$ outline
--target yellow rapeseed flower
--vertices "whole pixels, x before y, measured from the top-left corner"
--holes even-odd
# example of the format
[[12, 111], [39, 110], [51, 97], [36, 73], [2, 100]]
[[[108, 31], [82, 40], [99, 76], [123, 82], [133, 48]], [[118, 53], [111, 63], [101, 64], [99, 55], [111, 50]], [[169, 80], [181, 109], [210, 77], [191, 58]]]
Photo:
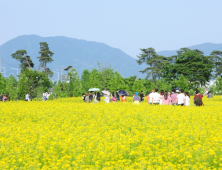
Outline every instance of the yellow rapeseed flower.
[[153, 106], [149, 105], [145, 102], [138, 105], [133, 105], [132, 98], [128, 98], [128, 102], [124, 103], [119, 102], [106, 104], [102, 102], [97, 104], [91, 103], [83, 103], [81, 98], [66, 98], [43, 102], [41, 101], [23, 102], [25, 101], [0, 103], [0, 169], [77, 169], [75, 170], [84, 169], [94, 170], [105, 169], [157, 169], [222, 169], [222, 129], [221, 118], [222, 116], [221, 97], [216, 96], [212, 99], [203, 98], [205, 107], [193, 107], [191, 98], [191, 107], [167, 106]]

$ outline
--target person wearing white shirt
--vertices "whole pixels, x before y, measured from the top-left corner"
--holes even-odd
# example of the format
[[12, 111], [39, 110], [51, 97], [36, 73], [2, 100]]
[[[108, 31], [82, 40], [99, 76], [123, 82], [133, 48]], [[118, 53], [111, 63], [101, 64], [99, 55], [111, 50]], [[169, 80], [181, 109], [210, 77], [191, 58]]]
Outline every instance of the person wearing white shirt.
[[50, 93], [46, 93], [46, 99], [48, 100], [50, 95], [52, 95]]
[[105, 100], [104, 98], [105, 103], [109, 103], [109, 95], [105, 94]]
[[25, 96], [25, 100], [27, 101], [31, 101], [30, 100], [29, 92], [27, 92]]
[[190, 96], [189, 92], [186, 92], [186, 97], [184, 98], [186, 98], [185, 102], [185, 106], [190, 106]]
[[44, 101], [46, 101], [47, 97], [46, 99], [47, 93], [45, 91], [42, 96]]
[[184, 90], [181, 90], [181, 93], [177, 95], [177, 100], [176, 101], [177, 105], [184, 106], [186, 99], [185, 95], [184, 94]]
[[152, 90], [152, 91], [147, 97], [147, 103], [152, 104], [152, 98], [155, 91], [156, 90]]
[[155, 92], [152, 96], [152, 104], [159, 105], [161, 96], [160, 95], [158, 92], [158, 89], [155, 89]]

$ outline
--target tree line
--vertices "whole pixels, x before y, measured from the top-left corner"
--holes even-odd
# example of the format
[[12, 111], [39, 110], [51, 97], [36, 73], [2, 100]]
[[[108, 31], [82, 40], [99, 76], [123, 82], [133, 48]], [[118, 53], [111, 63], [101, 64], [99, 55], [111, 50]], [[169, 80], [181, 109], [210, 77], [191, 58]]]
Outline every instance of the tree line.
[[14, 100], [19, 99], [23, 100], [26, 92], [30, 93], [31, 98], [39, 99], [42, 97], [42, 93], [49, 90], [54, 92], [60, 97], [75, 97], [80, 96], [91, 88], [108, 89], [112, 92], [119, 90], [125, 90], [132, 94], [137, 91], [138, 92], [142, 91], [145, 93], [149, 92], [153, 89], [157, 88], [161, 90], [170, 91], [176, 88], [180, 88], [193, 94], [195, 90], [202, 90], [201, 86], [206, 86], [210, 79], [217, 78], [216, 84], [211, 87], [212, 91], [217, 92], [221, 92], [222, 84], [221, 76], [222, 72], [222, 51], [213, 51], [209, 56], [205, 56], [203, 52], [199, 50], [191, 50], [187, 48], [181, 48], [176, 55], [169, 57], [165, 57], [157, 54], [153, 48], [141, 49], [141, 54], [138, 55], [137, 64], [145, 64], [149, 67], [141, 71], [148, 76], [144, 79], [138, 78], [135, 75], [127, 78], [123, 78], [120, 73], [111, 68], [111, 66], [105, 67], [101, 67], [99, 63], [97, 68], [91, 70], [85, 69], [80, 77], [77, 70], [73, 68], [69, 70], [68, 74], [70, 78], [69, 84], [65, 81], [53, 82], [48, 78], [54, 74], [46, 65], [54, 60], [52, 58], [54, 53], [50, 51], [47, 42], [41, 42], [40, 45], [39, 57], [37, 57], [39, 60], [38, 70], [34, 70], [34, 64], [31, 59], [26, 50], [19, 50], [12, 54], [12, 57], [20, 62], [21, 71], [19, 77], [18, 75], [19, 80], [12, 76], [12, 75], [7, 78], [0, 75], [0, 88], [3, 93], [8, 94], [10, 100]]
[[203, 52], [197, 49], [193, 50], [186, 48], [181, 48], [178, 52], [177, 50], [177, 54], [169, 57], [165, 57], [157, 54], [153, 48], [149, 48], [147, 49], [141, 49], [141, 54], [138, 55], [138, 61], [137, 59], [138, 64], [145, 64], [149, 66], [145, 69], [140, 72], [147, 74], [147, 78], [151, 78], [153, 83], [157, 80], [163, 78], [167, 83], [173, 84], [173, 81], [176, 80], [182, 75], [188, 80], [191, 87], [193, 88], [206, 85], [210, 80], [210, 79], [214, 79], [221, 75], [222, 71], [222, 51], [212, 51], [210, 56], [205, 56]]

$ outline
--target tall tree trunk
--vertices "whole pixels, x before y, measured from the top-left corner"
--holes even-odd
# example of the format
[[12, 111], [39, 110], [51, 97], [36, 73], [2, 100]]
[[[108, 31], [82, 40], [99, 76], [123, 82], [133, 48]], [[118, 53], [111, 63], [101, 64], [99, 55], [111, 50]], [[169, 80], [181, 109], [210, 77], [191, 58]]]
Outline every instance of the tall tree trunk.
[[26, 53], [25, 56], [24, 54], [25, 58], [30, 70], [31, 70], [31, 67], [26, 56]]

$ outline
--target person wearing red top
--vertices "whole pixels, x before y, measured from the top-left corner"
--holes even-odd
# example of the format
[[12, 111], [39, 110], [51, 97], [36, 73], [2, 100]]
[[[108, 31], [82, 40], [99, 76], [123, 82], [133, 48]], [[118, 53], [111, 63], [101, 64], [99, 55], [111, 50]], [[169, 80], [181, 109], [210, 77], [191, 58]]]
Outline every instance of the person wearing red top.
[[202, 106], [204, 106], [204, 104], [202, 100], [202, 98], [206, 95], [207, 91], [207, 89], [206, 89], [204, 94], [202, 95], [200, 95], [200, 91], [198, 90], [196, 91], [196, 95], [194, 97], [194, 102], [196, 97], [200, 97], [200, 99], [202, 102]]

